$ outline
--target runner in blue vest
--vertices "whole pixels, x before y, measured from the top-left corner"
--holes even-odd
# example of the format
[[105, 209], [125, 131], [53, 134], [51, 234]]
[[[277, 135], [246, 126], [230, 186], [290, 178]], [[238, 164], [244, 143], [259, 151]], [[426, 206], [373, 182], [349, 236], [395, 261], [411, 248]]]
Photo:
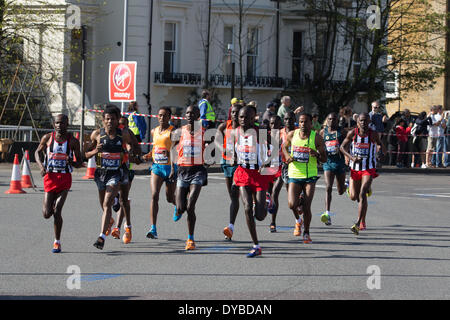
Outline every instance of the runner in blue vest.
[[326, 190], [325, 204], [326, 210], [321, 217], [321, 221], [327, 225], [331, 225], [330, 209], [332, 197], [332, 190], [335, 177], [337, 182], [337, 189], [340, 196], [346, 191], [345, 183], [346, 171], [345, 158], [340, 151], [340, 146], [344, 140], [347, 134], [346, 129], [338, 127], [338, 116], [335, 112], [328, 114], [325, 128], [320, 131], [320, 134], [324, 139], [327, 155], [327, 162], [323, 164], [324, 176], [325, 176]]

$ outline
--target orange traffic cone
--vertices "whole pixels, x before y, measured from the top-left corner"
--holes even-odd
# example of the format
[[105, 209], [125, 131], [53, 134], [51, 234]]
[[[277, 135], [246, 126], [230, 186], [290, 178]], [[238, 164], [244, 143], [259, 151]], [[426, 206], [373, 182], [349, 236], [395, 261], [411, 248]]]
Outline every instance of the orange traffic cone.
[[88, 161], [88, 165], [86, 173], [86, 175], [81, 179], [86, 180], [94, 179], [95, 177], [94, 175], [96, 170], [96, 166], [95, 157], [91, 157]]
[[25, 152], [25, 157], [22, 171], [21, 184], [22, 188], [33, 188], [35, 187], [32, 182], [31, 178], [30, 165], [29, 153], [27, 149]]
[[22, 188], [21, 184], [20, 169], [19, 158], [18, 154], [15, 154], [14, 162], [13, 167], [10, 185], [10, 189], [9, 190], [4, 193], [6, 194], [21, 194], [26, 193]]

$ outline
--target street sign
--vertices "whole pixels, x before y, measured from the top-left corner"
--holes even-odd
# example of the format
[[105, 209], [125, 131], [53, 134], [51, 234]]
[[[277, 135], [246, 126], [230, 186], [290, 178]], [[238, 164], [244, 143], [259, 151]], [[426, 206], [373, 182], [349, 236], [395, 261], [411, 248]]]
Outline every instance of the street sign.
[[109, 77], [109, 98], [110, 102], [129, 102], [136, 101], [136, 74], [137, 62], [127, 62], [110, 62]]

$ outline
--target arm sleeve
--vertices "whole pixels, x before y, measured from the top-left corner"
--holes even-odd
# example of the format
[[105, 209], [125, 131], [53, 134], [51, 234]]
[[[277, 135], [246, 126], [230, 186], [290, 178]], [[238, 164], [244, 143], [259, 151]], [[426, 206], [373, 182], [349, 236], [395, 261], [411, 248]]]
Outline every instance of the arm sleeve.
[[206, 119], [207, 105], [206, 101], [202, 101], [199, 105], [200, 113], [200, 119]]

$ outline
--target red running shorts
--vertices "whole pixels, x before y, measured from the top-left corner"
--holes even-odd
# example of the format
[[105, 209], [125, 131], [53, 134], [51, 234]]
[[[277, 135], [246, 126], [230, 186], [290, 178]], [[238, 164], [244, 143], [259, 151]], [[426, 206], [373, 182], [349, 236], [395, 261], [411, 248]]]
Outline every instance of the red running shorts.
[[72, 183], [72, 177], [71, 173], [56, 173], [48, 172], [44, 177], [44, 191], [47, 193], [59, 193], [63, 191], [70, 190]]
[[376, 172], [376, 169], [374, 168], [372, 169], [364, 170], [360, 171], [356, 171], [351, 169], [351, 179], [355, 181], [359, 181], [363, 179], [361, 178], [368, 175], [373, 177], [371, 178], [375, 178], [379, 176]]
[[[239, 187], [250, 187], [253, 192], [264, 191], [268, 190], [269, 182], [268, 176], [264, 176], [260, 174], [258, 170], [243, 168], [239, 165], [234, 174], [234, 184]], [[269, 176], [270, 178], [274, 176]]]

